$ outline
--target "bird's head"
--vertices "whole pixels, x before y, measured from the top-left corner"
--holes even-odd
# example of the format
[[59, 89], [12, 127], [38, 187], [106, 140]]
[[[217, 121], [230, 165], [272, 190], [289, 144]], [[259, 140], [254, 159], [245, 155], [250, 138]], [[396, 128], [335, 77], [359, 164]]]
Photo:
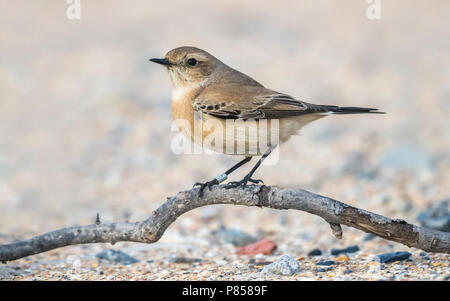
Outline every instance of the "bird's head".
[[172, 83], [175, 88], [193, 85], [203, 85], [208, 83], [212, 79], [211, 75], [218, 65], [223, 65], [220, 61], [206, 51], [193, 47], [180, 47], [169, 51], [164, 58], [152, 58], [150, 61], [160, 64], [166, 67], [172, 80]]

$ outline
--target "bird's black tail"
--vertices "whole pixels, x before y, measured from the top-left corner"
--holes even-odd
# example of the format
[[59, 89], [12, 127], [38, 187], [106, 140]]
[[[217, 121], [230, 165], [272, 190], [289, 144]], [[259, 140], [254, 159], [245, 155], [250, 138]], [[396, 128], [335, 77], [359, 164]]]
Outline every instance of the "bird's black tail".
[[325, 106], [328, 111], [329, 112], [335, 114], [362, 114], [366, 113], [381, 114], [385, 114], [385, 112], [379, 111], [380, 110], [374, 108], [354, 107], [349, 107], [329, 106]]

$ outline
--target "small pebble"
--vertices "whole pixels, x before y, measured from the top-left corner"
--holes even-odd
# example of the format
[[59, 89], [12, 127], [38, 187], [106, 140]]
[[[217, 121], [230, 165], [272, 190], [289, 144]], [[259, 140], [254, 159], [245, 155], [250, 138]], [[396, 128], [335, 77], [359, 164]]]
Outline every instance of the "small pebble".
[[265, 266], [262, 270], [262, 273], [267, 274], [286, 275], [290, 276], [300, 272], [300, 267], [299, 263], [295, 259], [288, 255], [283, 255], [282, 257], [275, 262]]
[[316, 265], [321, 266], [330, 266], [334, 264], [334, 261], [330, 260], [326, 261], [320, 261], [316, 263]]
[[244, 232], [234, 229], [228, 229], [223, 226], [220, 229], [215, 232], [215, 235], [219, 241], [232, 244], [235, 246], [243, 246], [251, 244], [256, 242], [257, 240], [258, 239]]
[[260, 254], [269, 255], [273, 253], [273, 252], [277, 247], [277, 246], [273, 241], [266, 239], [264, 239], [252, 244], [238, 248], [236, 253], [239, 255], [251, 255]]
[[318, 256], [322, 255], [322, 251], [319, 249], [318, 248], [311, 250], [308, 254], [308, 256]]
[[329, 268], [319, 268], [314, 271], [319, 273], [322, 272], [326, 272], [334, 269], [331, 267], [327, 267]]
[[376, 261], [382, 263], [387, 263], [405, 260], [409, 258], [411, 255], [411, 253], [407, 252], [397, 252], [393, 253], [386, 253], [377, 255], [371, 260]]
[[120, 251], [114, 250], [106, 250], [95, 255], [98, 259], [107, 261], [113, 263], [127, 265], [131, 264], [139, 262], [138, 261], [138, 260], [123, 252], [119, 250]]
[[333, 248], [331, 251], [332, 256], [333, 255], [337, 255], [345, 253], [354, 253], [360, 250], [360, 248], [356, 245], [341, 249], [337, 249]]
[[336, 262], [347, 262], [349, 261], [349, 257], [344, 254], [342, 254], [337, 257], [335, 259]]
[[432, 205], [426, 210], [418, 215], [417, 219], [418, 219], [422, 226], [433, 229], [446, 232], [450, 232], [450, 198], [437, 202]]
[[363, 239], [365, 241], [369, 241], [373, 240], [376, 236], [370, 233], [368, 233], [368, 235], [367, 233]]
[[199, 262], [203, 261], [202, 260], [198, 258], [190, 258], [181, 256], [171, 255], [168, 260], [169, 262], [174, 263], [185, 263], [189, 264]]

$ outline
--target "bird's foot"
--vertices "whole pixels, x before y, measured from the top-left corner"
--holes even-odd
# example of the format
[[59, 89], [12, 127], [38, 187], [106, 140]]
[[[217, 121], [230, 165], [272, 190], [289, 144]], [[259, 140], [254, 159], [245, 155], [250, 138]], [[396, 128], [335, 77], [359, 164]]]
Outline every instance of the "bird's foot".
[[195, 187], [197, 186], [200, 187], [199, 192], [199, 196], [202, 197], [205, 188], [208, 187], [209, 190], [211, 190], [211, 187], [215, 185], [218, 185], [219, 183], [217, 179], [213, 179], [213, 180], [203, 183], [199, 182], [197, 182], [192, 186]]
[[225, 188], [228, 189], [240, 187], [244, 188], [247, 186], [248, 182], [255, 184], [260, 184], [260, 183], [264, 184], [264, 182], [262, 180], [258, 179], [253, 179], [249, 177], [245, 177], [244, 179], [240, 181], [236, 181], [230, 182], [227, 184], [226, 184]]

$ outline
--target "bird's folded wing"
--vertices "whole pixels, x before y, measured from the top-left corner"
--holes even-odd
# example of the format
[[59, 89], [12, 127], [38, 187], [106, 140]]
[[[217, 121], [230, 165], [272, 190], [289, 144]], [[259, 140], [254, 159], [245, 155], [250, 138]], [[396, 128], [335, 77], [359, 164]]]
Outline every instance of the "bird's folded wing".
[[194, 110], [223, 119], [275, 119], [314, 113], [323, 113], [328, 111], [325, 106], [315, 105], [296, 100], [290, 96], [267, 89], [263, 87], [253, 86], [230, 85], [222, 86], [217, 85], [205, 88], [194, 100], [193, 103]]

